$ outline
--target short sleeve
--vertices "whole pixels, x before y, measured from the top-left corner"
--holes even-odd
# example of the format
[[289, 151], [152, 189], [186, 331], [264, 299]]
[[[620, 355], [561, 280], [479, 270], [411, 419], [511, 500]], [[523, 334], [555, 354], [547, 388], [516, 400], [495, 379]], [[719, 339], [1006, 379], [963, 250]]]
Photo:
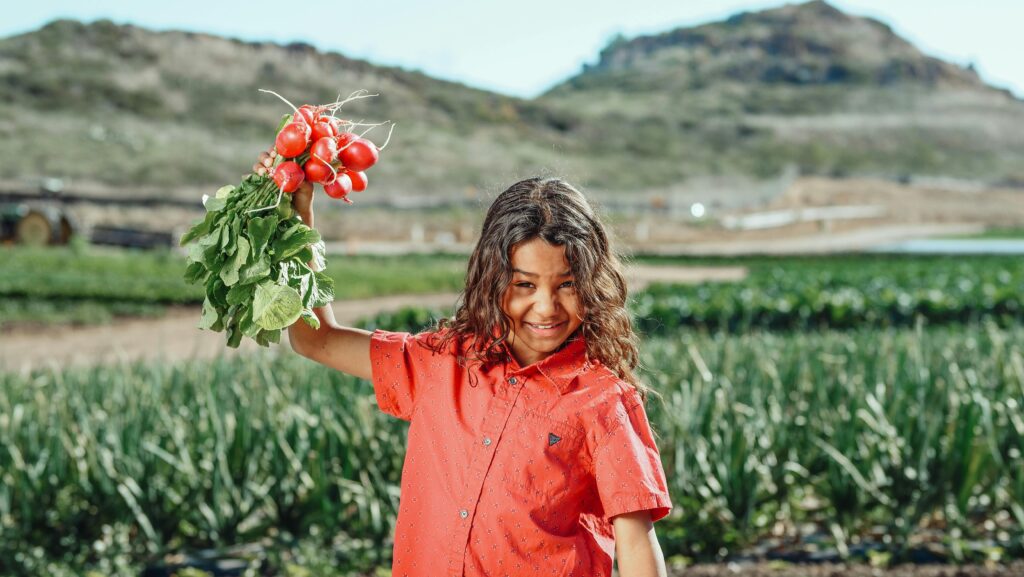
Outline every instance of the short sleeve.
[[612, 421], [612, 427], [600, 442], [595, 451], [593, 465], [598, 493], [604, 513], [604, 519], [609, 521], [616, 515], [650, 509], [652, 522], [659, 520], [668, 515], [672, 507], [668, 491], [666, 478], [658, 449], [654, 441], [653, 436], [643, 404], [638, 400], [631, 406], [620, 405]]
[[403, 420], [411, 421], [419, 390], [428, 379], [432, 368], [431, 361], [432, 351], [422, 342], [427, 334], [413, 335], [407, 332], [393, 332], [376, 329], [371, 336], [370, 355], [373, 385], [378, 406], [383, 412]]

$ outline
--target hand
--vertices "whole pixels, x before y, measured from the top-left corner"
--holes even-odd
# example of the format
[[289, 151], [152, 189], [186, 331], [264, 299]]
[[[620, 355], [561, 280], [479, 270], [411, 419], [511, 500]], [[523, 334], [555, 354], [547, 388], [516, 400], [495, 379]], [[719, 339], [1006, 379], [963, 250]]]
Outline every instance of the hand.
[[[312, 201], [314, 189], [313, 183], [308, 181], [304, 181], [295, 192], [291, 194], [291, 202], [294, 209], [304, 221], [312, 220]], [[263, 176], [268, 176], [278, 157], [276, 150], [272, 148], [259, 154], [257, 162], [253, 166], [253, 173]]]

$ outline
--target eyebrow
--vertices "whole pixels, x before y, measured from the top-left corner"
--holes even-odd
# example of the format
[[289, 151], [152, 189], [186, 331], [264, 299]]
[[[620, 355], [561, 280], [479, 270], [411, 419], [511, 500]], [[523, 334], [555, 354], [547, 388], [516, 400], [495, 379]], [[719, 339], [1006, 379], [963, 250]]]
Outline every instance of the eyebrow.
[[[538, 274], [524, 271], [517, 268], [513, 268], [512, 271], [522, 274], [529, 277], [535, 277], [539, 276]], [[571, 270], [561, 273], [557, 276], [563, 277], [572, 276]]]

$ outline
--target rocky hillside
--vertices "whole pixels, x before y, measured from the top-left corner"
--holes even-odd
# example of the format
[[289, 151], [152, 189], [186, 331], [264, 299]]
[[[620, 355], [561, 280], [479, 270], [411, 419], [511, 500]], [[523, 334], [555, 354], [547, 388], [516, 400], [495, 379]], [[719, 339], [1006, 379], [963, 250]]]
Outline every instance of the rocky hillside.
[[301, 44], [281, 46], [185, 32], [159, 32], [102, 21], [88, 24], [61, 19], [31, 33], [0, 39], [0, 133], [17, 153], [2, 174], [6, 181], [28, 181], [49, 175], [129, 193], [143, 185], [174, 195], [236, 181], [272, 138], [275, 125], [287, 107], [258, 88], [274, 89], [295, 102], [326, 102], [360, 88], [381, 95], [349, 105], [350, 116], [370, 121], [391, 120], [398, 124], [393, 141], [370, 176], [377, 194], [470, 196], [536, 173], [561, 174], [594, 190], [627, 192], [665, 190], [690, 177], [731, 173], [770, 179], [789, 165], [811, 174], [884, 176], [937, 175], [979, 179], [990, 182], [1024, 180], [1024, 105], [1004, 91], [984, 85], [972, 70], [925, 56], [882, 23], [846, 14], [821, 1], [738, 15], [724, 21], [610, 43], [594, 64], [532, 102], [483, 91], [397, 68], [381, 67]]
[[647, 154], [666, 154], [693, 172], [735, 169], [768, 177], [784, 163], [795, 163], [803, 172], [836, 176], [858, 174], [903, 178], [921, 174], [954, 176], [993, 182], [1024, 183], [1024, 171], [1018, 167], [1024, 156], [1024, 104], [1007, 91], [983, 84], [973, 69], [929, 57], [877, 20], [849, 15], [821, 0], [757, 12], [740, 13], [720, 22], [629, 39], [617, 38], [600, 53], [598, 62], [550, 90], [539, 100], [558, 110], [593, 116], [611, 116], [633, 133], [642, 132]]
[[[345, 108], [350, 116], [367, 122], [390, 120], [398, 125], [383, 161], [371, 171], [371, 178], [406, 192], [434, 193], [478, 185], [544, 161], [543, 155], [566, 129], [557, 114], [538, 104], [470, 88], [396, 68], [380, 67], [301, 44], [282, 46], [183, 32], [159, 32], [102, 21], [86, 24], [61, 19], [31, 33], [0, 40], [0, 134], [19, 145], [21, 161], [4, 173], [10, 177], [48, 175], [98, 181], [121, 188], [147, 184], [162, 186], [207, 185], [236, 180], [255, 159], [257, 152], [271, 145], [279, 118], [291, 109], [275, 97], [259, 92], [260, 88], [275, 90], [296, 103], [323, 103], [361, 88], [380, 96], [351, 103]], [[369, 134], [379, 143], [386, 137], [386, 127]]]
[[889, 26], [874, 19], [851, 16], [820, 0], [754, 13], [739, 13], [724, 21], [692, 28], [683, 28], [630, 40], [619, 38], [603, 50], [596, 65], [586, 67], [584, 73], [567, 83], [575, 88], [592, 87], [607, 83], [621, 83], [624, 76], [632, 80], [631, 87], [656, 81], [659, 89], [701, 89], [711, 84], [732, 83], [771, 85], [819, 85], [834, 84], [877, 87], [903, 84], [936, 87], [986, 88], [974, 71], [924, 55], [912, 45], [895, 34]]

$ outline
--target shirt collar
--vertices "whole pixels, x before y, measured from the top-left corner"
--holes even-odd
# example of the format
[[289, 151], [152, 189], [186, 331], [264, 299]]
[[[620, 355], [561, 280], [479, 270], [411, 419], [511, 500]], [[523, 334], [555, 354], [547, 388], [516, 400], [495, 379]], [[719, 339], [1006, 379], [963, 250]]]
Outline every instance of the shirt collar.
[[508, 358], [506, 370], [506, 374], [510, 376], [517, 375], [528, 376], [537, 371], [551, 382], [561, 394], [568, 393], [577, 377], [587, 368], [586, 342], [582, 330], [578, 330], [562, 348], [545, 358], [526, 367], [521, 367], [511, 352], [511, 348], [506, 341], [501, 342]]

